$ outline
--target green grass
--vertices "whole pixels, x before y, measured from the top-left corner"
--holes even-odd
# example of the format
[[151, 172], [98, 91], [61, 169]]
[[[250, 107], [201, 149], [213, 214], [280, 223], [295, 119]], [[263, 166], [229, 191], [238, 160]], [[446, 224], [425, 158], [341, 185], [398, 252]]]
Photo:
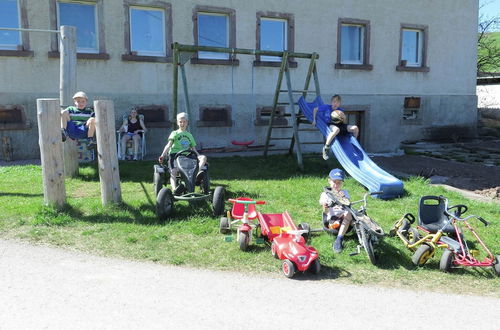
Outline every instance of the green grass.
[[[272, 258], [268, 245], [253, 243], [248, 252], [239, 251], [234, 233], [232, 242], [226, 242], [225, 236], [218, 233], [219, 219], [212, 217], [210, 207], [192, 209], [186, 202], [176, 202], [172, 218], [164, 223], [157, 221], [152, 193], [152, 176], [153, 162], [120, 162], [123, 204], [103, 207], [101, 203], [98, 173], [95, 165], [81, 166], [78, 178], [66, 180], [67, 206], [59, 212], [43, 205], [43, 190], [40, 166], [16, 166], [0, 168], [0, 238], [15, 238], [76, 249], [100, 255], [117, 256], [130, 259], [151, 261], [160, 263], [221, 270], [268, 273], [279, 277], [280, 262]], [[358, 241], [352, 236], [347, 236], [343, 254], [333, 254], [331, 247], [333, 238], [325, 233], [313, 234], [310, 244], [319, 250], [322, 267], [321, 275], [306, 277], [311, 279], [334, 280], [339, 282], [486, 295], [500, 297], [500, 279], [494, 276], [491, 268], [485, 269], [471, 268], [454, 270], [449, 275], [439, 271], [438, 264], [441, 252], [424, 267], [418, 268], [411, 263], [411, 254], [397, 238], [385, 238], [380, 247], [380, 265], [373, 266], [364, 253], [350, 258], [349, 253], [355, 250]], [[266, 204], [257, 207], [264, 213], [277, 213], [288, 210], [296, 223], [306, 222], [316, 228], [320, 227], [321, 209], [317, 201], [330, 169], [318, 158], [305, 160], [305, 172], [298, 171], [294, 157], [273, 156], [266, 159], [258, 157], [211, 158], [211, 172], [212, 188], [221, 184], [227, 188], [226, 198], [244, 196], [265, 200]], [[394, 222], [407, 212], [416, 214], [419, 196], [432, 194], [447, 196], [452, 204], [466, 204], [471, 211], [490, 221], [492, 225], [487, 227], [477, 224], [478, 232], [493, 252], [500, 253], [500, 209], [497, 204], [467, 200], [457, 193], [446, 191], [442, 188], [431, 186], [422, 178], [412, 178], [405, 182], [405, 196], [389, 201], [370, 199], [367, 212], [388, 231]], [[365, 189], [352, 179], [347, 179], [345, 185], [354, 201], [360, 199]]]

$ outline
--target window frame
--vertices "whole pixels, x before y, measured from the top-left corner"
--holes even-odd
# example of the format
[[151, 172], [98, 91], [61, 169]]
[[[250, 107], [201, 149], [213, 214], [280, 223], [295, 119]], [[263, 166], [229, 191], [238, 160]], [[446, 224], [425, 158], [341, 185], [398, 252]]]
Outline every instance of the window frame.
[[[193, 19], [193, 31], [194, 45], [199, 46], [198, 37], [198, 13], [216, 14], [220, 14], [228, 16], [228, 48], [236, 48], [236, 13], [234, 9], [221, 7], [198, 5], [193, 9], [192, 21]], [[196, 52], [191, 59], [192, 64], [226, 65], [239, 65], [239, 61], [236, 57], [236, 54], [229, 54], [229, 59], [213, 59], [199, 58], [198, 52]]]
[[[21, 31], [21, 43], [17, 47], [17, 49], [0, 49], [0, 56], [28, 57], [34, 57], [34, 51], [30, 50], [30, 44], [29, 33], [26, 31]], [[29, 29], [29, 25], [27, 13], [27, 5], [26, 0], [17, 0], [19, 21], [20, 28]]]
[[[150, 3], [139, 2], [136, 0], [124, 0], [124, 13], [125, 21], [124, 38], [125, 52], [122, 56], [122, 60], [127, 61], [151, 62], [172, 63], [172, 52], [171, 48], [172, 40], [172, 6], [170, 3], [163, 1], [150, 1]], [[130, 35], [131, 31], [130, 18], [130, 7], [152, 8], [164, 11], [164, 24], [165, 50], [165, 56], [161, 56], [139, 55], [135, 52], [131, 50], [131, 42]]]
[[[427, 65], [428, 43], [428, 26], [426, 25], [410, 24], [402, 23], [400, 27], [399, 53], [398, 62], [396, 67], [396, 71], [419, 72], [428, 72], [431, 70]], [[421, 53], [421, 66], [413, 66], [403, 65], [402, 57], [403, 53], [403, 36], [405, 30], [417, 30], [421, 31], [422, 35], [421, 42], [422, 46]]]
[[[58, 2], [71, 3], [91, 4], [95, 6], [96, 12], [96, 28], [98, 49], [98, 53], [87, 53], [77, 52], [77, 59], [97, 59], [108, 60], [110, 57], [106, 50], [104, 27], [105, 26], [103, 22], [104, 18], [103, 11], [103, 0], [49, 0], [50, 22], [51, 29], [58, 30]], [[60, 58], [59, 43], [59, 37], [55, 34], [51, 34], [51, 39], [50, 50], [48, 53], [48, 58]]]
[[[350, 18], [339, 18], [337, 28], [337, 60], [335, 64], [335, 69], [345, 69], [368, 70], [372, 70], [374, 66], [370, 64], [370, 42], [371, 34], [370, 21], [366, 20]], [[362, 62], [358, 64], [354, 63], [342, 63], [341, 54], [342, 32], [342, 25], [349, 25], [362, 26], [364, 31], [363, 35], [362, 46], [363, 48], [362, 53], [363, 57]]]
[[[295, 28], [295, 22], [293, 14], [268, 11], [260, 11], [256, 13], [256, 49], [261, 50], [261, 24], [262, 18], [269, 19], [274, 19], [285, 20], [287, 23], [286, 36], [287, 52], [294, 52]], [[254, 66], [280, 67], [282, 61], [263, 61], [260, 55], [256, 55], [256, 59], [254, 61]], [[288, 60], [289, 67], [296, 68], [297, 64], [292, 57], [289, 57]]]

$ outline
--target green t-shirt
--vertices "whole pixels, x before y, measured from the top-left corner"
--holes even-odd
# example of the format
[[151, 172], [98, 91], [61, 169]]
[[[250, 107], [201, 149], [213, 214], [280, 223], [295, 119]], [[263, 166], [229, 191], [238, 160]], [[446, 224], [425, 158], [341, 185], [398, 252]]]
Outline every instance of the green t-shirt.
[[86, 107], [83, 109], [79, 109], [73, 106], [71, 106], [66, 108], [66, 110], [68, 110], [70, 116], [70, 120], [75, 122], [78, 124], [85, 124], [89, 118], [94, 117], [95, 117], [95, 115], [94, 110], [88, 107]]
[[196, 143], [192, 134], [186, 131], [182, 131], [179, 129], [175, 131], [172, 131], [168, 139], [169, 141], [172, 140], [173, 144], [170, 150], [170, 154], [173, 154], [181, 151], [190, 149], [191, 147], [195, 147]]

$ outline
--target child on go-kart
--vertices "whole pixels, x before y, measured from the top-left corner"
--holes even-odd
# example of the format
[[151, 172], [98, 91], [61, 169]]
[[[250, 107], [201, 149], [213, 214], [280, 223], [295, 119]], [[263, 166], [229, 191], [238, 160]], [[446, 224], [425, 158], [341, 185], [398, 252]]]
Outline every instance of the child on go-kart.
[[171, 175], [170, 178], [171, 187], [175, 195], [179, 195], [181, 187], [177, 186], [176, 177], [178, 173], [178, 169], [175, 167], [174, 156], [175, 154], [184, 150], [191, 150], [196, 153], [198, 160], [199, 170], [203, 169], [207, 162], [206, 156], [199, 154], [195, 148], [196, 144], [194, 137], [187, 131], [188, 123], [187, 113], [183, 112], [177, 115], [177, 124], [179, 129], [171, 132], [170, 136], [168, 138], [168, 142], [159, 158], [159, 162], [162, 163], [167, 154], [169, 155], [169, 160], [168, 164]]
[[[342, 205], [335, 204], [331, 197], [329, 197], [327, 192], [325, 191], [321, 193], [319, 201], [323, 208], [323, 219], [325, 227], [335, 231], [338, 229], [338, 234], [333, 246], [333, 251], [336, 253], [340, 253], [343, 248], [342, 244], [345, 233], [347, 232], [351, 223], [352, 216], [348, 211], [344, 209]], [[350, 197], [348, 192], [346, 190], [342, 190], [344, 175], [343, 171], [339, 169], [334, 169], [329, 172], [328, 182], [329, 186], [324, 189], [330, 192], [338, 198], [348, 201]]]

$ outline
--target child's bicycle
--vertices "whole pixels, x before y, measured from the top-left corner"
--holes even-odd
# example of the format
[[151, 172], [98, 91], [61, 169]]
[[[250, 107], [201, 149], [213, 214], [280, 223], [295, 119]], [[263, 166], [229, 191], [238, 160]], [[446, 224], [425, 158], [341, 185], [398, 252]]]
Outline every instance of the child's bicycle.
[[[379, 224], [367, 215], [367, 196], [380, 194], [382, 192], [368, 192], [364, 194], [363, 199], [357, 201], [351, 202], [346, 198], [338, 195], [328, 188], [324, 190], [334, 203], [335, 204], [343, 206], [352, 216], [352, 221], [359, 243], [357, 247], [357, 251], [350, 254], [352, 256], [359, 254], [362, 246], [367, 253], [371, 263], [375, 265], [377, 262], [377, 257], [375, 249], [379, 242], [385, 235], [384, 231]], [[359, 209], [355, 209], [351, 206], [363, 202]]]
[[[447, 198], [440, 196], [425, 196], [420, 199], [419, 210], [418, 228], [410, 227], [415, 221], [415, 217], [409, 212], [396, 222], [390, 232], [390, 236], [398, 236], [402, 241], [404, 245], [414, 252], [412, 262], [417, 266], [422, 266], [429, 260], [433, 258], [438, 248], [444, 249], [439, 265], [440, 270], [448, 272], [454, 267], [460, 266], [469, 267], [493, 267], [496, 274], [500, 277], [500, 255], [494, 256], [486, 246], [469, 222], [469, 219], [476, 218], [486, 226], [488, 222], [478, 215], [472, 215], [462, 218], [460, 217], [468, 210], [467, 206], [460, 204], [449, 207]], [[466, 227], [482, 248], [486, 255], [481, 261], [476, 258], [481, 252], [472, 248], [472, 244], [466, 241], [461, 227]]]

